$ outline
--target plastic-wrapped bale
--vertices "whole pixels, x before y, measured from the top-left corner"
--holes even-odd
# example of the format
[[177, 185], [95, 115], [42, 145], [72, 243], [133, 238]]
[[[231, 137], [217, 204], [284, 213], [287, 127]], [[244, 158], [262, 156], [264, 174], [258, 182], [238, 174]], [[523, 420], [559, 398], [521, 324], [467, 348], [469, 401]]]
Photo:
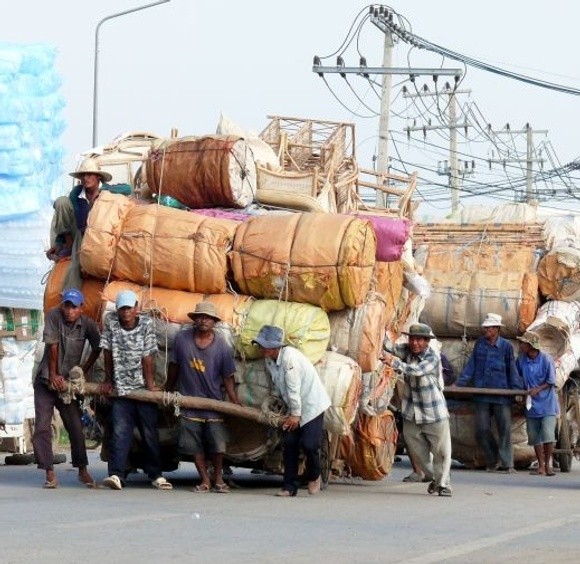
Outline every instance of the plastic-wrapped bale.
[[539, 264], [538, 271], [539, 288], [542, 295], [549, 300], [574, 301], [580, 300], [580, 249], [569, 247], [559, 247], [550, 252], [541, 259]]
[[[61, 260], [53, 265], [46, 282], [43, 307], [45, 314], [50, 310], [60, 304], [62, 300], [63, 283], [71, 263], [70, 260]], [[83, 278], [81, 291], [82, 290], [85, 300], [83, 307], [83, 313], [95, 321], [100, 321], [102, 309], [102, 293], [105, 285], [104, 281], [93, 278]]]
[[192, 292], [215, 294], [226, 293], [227, 253], [230, 249], [237, 223], [230, 220], [206, 217], [180, 210], [154, 204], [135, 207], [131, 209], [124, 221], [122, 233], [118, 241], [116, 254], [112, 272], [114, 278], [171, 289]]
[[319, 305], [326, 311], [340, 310], [346, 307], [354, 307], [363, 303], [370, 286], [375, 259], [376, 241], [370, 222], [343, 215], [316, 213], [297, 213], [285, 215], [267, 215], [254, 217], [238, 227], [231, 256], [235, 281], [243, 293], [263, 298], [279, 298], [289, 301]]
[[203, 301], [208, 301], [214, 304], [217, 312], [223, 321], [237, 326], [243, 322], [240, 318], [244, 318], [254, 298], [248, 296], [233, 294], [216, 294], [208, 295], [156, 287], [143, 286], [135, 283], [122, 281], [113, 281], [106, 285], [103, 292], [103, 300], [114, 303], [116, 296], [122, 290], [132, 290], [138, 297], [141, 309], [157, 311], [161, 317], [171, 322], [180, 323], [191, 323], [188, 313], [194, 311], [196, 305]]
[[341, 458], [345, 460], [354, 476], [358, 476], [366, 480], [380, 480], [389, 474], [394, 460], [398, 434], [394, 416], [390, 410], [375, 416], [370, 416], [360, 412], [356, 423], [354, 435], [345, 436], [341, 438], [340, 448]]
[[103, 190], [94, 204], [88, 217], [88, 221], [81, 245], [80, 260], [82, 270], [87, 274], [106, 281], [110, 276], [115, 256], [117, 244], [123, 230], [123, 223], [130, 210], [136, 205], [135, 201], [124, 196], [111, 193]]
[[[251, 421], [238, 418], [228, 418], [231, 422], [229, 429], [229, 437], [226, 450], [226, 457], [233, 462], [239, 461], [258, 460], [264, 457], [279, 441], [279, 435], [276, 429]], [[237, 396], [243, 406], [260, 409], [263, 403], [271, 394], [271, 380], [263, 360], [243, 362], [235, 360], [236, 370], [235, 376]]]
[[384, 299], [378, 294], [369, 293], [364, 304], [357, 307], [329, 313], [330, 329], [330, 336], [329, 349], [354, 359], [360, 366], [363, 372], [370, 372], [376, 368], [384, 339], [387, 314], [387, 305]]
[[236, 136], [206, 136], [204, 137], [186, 137], [179, 139], [168, 139], [154, 145], [145, 164], [147, 184], [153, 194], [171, 196], [188, 208], [198, 208], [222, 206], [243, 208], [251, 203], [256, 189], [256, 166], [251, 145], [245, 140]]
[[364, 413], [371, 416], [376, 416], [388, 411], [394, 396], [397, 379], [392, 367], [379, 363], [376, 369], [371, 372], [365, 372], [362, 376], [362, 390], [359, 405], [359, 413]]
[[[458, 407], [449, 407], [450, 413], [450, 429], [452, 445], [452, 457], [469, 468], [482, 468], [486, 466], [485, 457], [483, 451], [478, 445], [475, 435], [475, 417], [471, 405], [466, 401], [457, 402]], [[521, 468], [526, 468], [536, 459], [533, 447], [527, 444], [527, 432], [525, 416], [518, 413], [513, 413], [512, 418], [511, 441], [513, 446], [514, 466]], [[492, 429], [497, 440], [496, 429]]]
[[327, 348], [330, 336], [330, 325], [327, 314], [320, 308], [309, 304], [286, 302], [281, 302], [274, 300], [255, 300], [251, 305], [246, 315], [240, 318], [241, 326], [235, 328], [239, 336], [236, 347], [244, 359], [256, 359], [260, 357], [259, 347], [252, 344], [261, 327], [266, 324], [280, 326], [284, 331], [285, 343], [299, 349], [311, 362], [316, 363], [322, 358]]
[[570, 302], [554, 300], [542, 305], [538, 311], [535, 320], [529, 325], [528, 330], [536, 332], [540, 336], [541, 348], [555, 358], [565, 353], [570, 343], [570, 339], [573, 334], [580, 331], [580, 304], [576, 302]]
[[355, 419], [362, 387], [362, 374], [361, 369], [354, 360], [338, 353], [327, 351], [324, 356], [315, 366], [317, 372], [331, 400], [331, 405], [324, 413], [324, 428], [329, 432], [336, 435], [347, 435], [351, 433], [351, 426]]
[[420, 317], [421, 321], [430, 325], [437, 336], [459, 337], [464, 335], [470, 337], [480, 336], [481, 332], [480, 324], [487, 313], [492, 312], [502, 315], [504, 327], [501, 332], [504, 336], [512, 338], [523, 333], [534, 319], [538, 305], [538, 282], [536, 273], [524, 273], [506, 270], [502, 273], [493, 273], [472, 271], [454, 272], [428, 271], [425, 275], [432, 287], [432, 292]]

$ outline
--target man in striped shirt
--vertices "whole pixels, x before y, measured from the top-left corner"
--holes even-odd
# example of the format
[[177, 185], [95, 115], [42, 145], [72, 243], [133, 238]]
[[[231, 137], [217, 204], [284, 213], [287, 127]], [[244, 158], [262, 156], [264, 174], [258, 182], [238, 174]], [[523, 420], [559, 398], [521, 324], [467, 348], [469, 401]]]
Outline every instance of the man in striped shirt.
[[408, 336], [408, 344], [395, 346], [393, 350], [394, 355], [387, 352], [383, 355], [384, 362], [403, 376], [405, 385], [402, 397], [403, 434], [410, 457], [417, 463], [425, 475], [430, 475], [429, 463], [432, 454], [433, 460], [433, 477], [428, 487], [428, 493], [448, 497], [452, 495], [450, 480], [451, 452], [451, 442], [448, 411], [443, 393], [444, 384], [442, 375], [440, 356], [429, 346], [430, 340], [435, 337], [429, 325], [419, 323], [411, 325], [408, 332], [402, 332]]

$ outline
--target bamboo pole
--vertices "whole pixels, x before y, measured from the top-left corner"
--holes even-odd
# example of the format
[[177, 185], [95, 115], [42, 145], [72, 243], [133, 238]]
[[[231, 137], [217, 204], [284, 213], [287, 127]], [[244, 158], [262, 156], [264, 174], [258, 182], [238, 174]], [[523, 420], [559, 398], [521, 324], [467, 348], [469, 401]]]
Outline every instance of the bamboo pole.
[[444, 395], [477, 395], [500, 396], [525, 396], [529, 394], [527, 390], [485, 388], [466, 387], [446, 386], [444, 389]]
[[[265, 413], [257, 409], [238, 405], [223, 401], [197, 397], [185, 396], [169, 392], [155, 392], [144, 390], [135, 391], [123, 396], [125, 398], [168, 406], [172, 406], [177, 405], [185, 408], [207, 410], [211, 410], [231, 416], [238, 417], [274, 427], [280, 427], [285, 419], [285, 416], [272, 413]], [[86, 382], [84, 384], [84, 394], [92, 396], [102, 396], [101, 388], [101, 384]], [[109, 397], [118, 397], [114, 392]]]

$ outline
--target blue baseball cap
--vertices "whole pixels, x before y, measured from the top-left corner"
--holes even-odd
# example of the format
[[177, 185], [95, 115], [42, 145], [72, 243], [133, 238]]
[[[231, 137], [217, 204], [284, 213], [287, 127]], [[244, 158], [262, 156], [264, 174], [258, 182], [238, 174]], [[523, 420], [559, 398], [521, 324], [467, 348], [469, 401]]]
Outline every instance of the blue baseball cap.
[[117, 294], [115, 303], [116, 305], [116, 309], [119, 309], [123, 307], [135, 307], [138, 302], [137, 295], [133, 292], [129, 290], [124, 290]]
[[259, 331], [256, 337], [252, 340], [252, 344], [258, 344], [260, 347], [268, 349], [275, 349], [285, 347], [283, 329], [279, 327], [270, 325], [263, 325]]
[[72, 303], [76, 307], [78, 307], [84, 303], [84, 298], [83, 294], [80, 290], [73, 288], [69, 288], [62, 291], [62, 302], [68, 302]]

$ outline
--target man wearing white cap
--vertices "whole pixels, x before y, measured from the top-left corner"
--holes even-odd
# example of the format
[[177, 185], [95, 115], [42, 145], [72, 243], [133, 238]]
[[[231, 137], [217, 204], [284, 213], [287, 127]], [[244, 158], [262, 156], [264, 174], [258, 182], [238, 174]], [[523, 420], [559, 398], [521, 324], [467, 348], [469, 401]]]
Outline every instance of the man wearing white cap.
[[145, 470], [153, 486], [161, 490], [170, 490], [173, 486], [161, 475], [161, 461], [158, 430], [157, 426], [158, 416], [156, 404], [143, 402], [126, 397], [130, 392], [139, 390], [158, 391], [154, 379], [154, 357], [157, 352], [157, 341], [152, 319], [139, 313], [137, 296], [134, 292], [126, 290], [118, 293], [116, 297], [116, 312], [108, 315], [105, 319], [101, 343], [104, 353], [105, 381], [102, 388], [106, 395], [115, 387], [117, 397], [111, 398], [111, 414], [113, 431], [109, 447], [108, 476], [102, 484], [116, 491], [124, 488], [124, 481], [129, 453], [133, 442], [133, 434], [136, 427], [139, 429], [145, 454]]
[[[515, 363], [514, 351], [511, 343], [499, 334], [503, 325], [501, 316], [490, 312], [482, 323], [483, 336], [478, 339], [466, 366], [455, 384], [459, 386], [472, 386], [478, 388], [505, 389], [522, 389], [523, 383]], [[499, 471], [507, 473], [515, 473], [511, 437], [511, 409], [512, 397], [506, 396], [474, 395], [476, 438], [484, 453], [488, 472]], [[496, 441], [491, 429], [491, 419], [495, 419], [498, 431], [498, 441]]]
[[64, 282], [64, 287], [73, 287], [81, 289], [80, 263], [78, 261], [78, 253], [80, 249], [80, 244], [85, 231], [89, 212], [99, 195], [101, 190], [107, 190], [117, 193], [128, 194], [126, 185], [120, 185], [121, 189], [107, 184], [112, 178], [111, 174], [101, 169], [97, 161], [91, 158], [87, 158], [81, 164], [77, 170], [68, 174], [81, 182], [71, 190], [68, 196], [63, 196], [56, 199], [53, 205], [54, 211], [51, 228], [51, 236], [54, 240], [51, 246], [46, 252], [47, 258], [56, 262], [70, 256], [72, 262]]

